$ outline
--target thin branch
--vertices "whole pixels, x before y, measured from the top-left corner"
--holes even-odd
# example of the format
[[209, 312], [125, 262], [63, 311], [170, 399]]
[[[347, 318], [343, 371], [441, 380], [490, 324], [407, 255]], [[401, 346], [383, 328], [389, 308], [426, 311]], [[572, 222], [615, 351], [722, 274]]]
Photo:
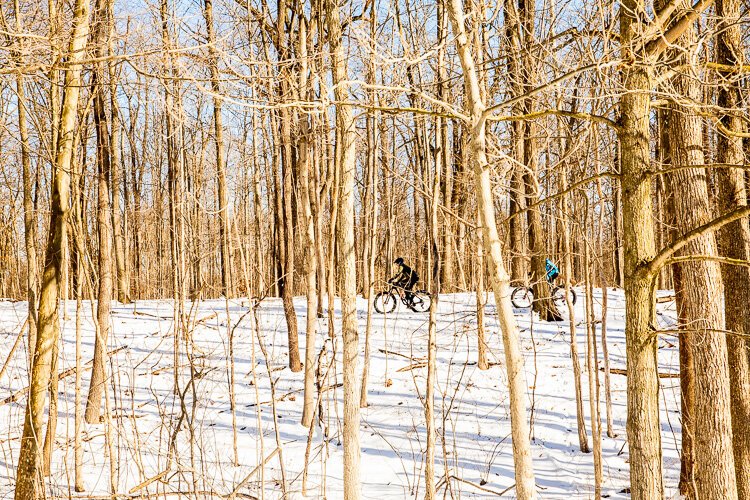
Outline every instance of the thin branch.
[[529, 120], [552, 115], [591, 121], [605, 124], [618, 131], [620, 126], [613, 120], [604, 116], [581, 112], [577, 112], [555, 109], [547, 109], [545, 110], [536, 111], [522, 115], [513, 115], [507, 116], [493, 115], [486, 118], [489, 121], [518, 121]]
[[556, 78], [545, 84], [530, 90], [521, 95], [491, 106], [486, 108], [483, 115], [484, 120], [496, 110], [509, 107], [533, 96], [579, 75], [580, 74], [590, 70], [601, 70], [619, 65], [622, 61], [618, 58], [609, 61], [605, 63], [599, 62], [580, 67]]
[[750, 64], [741, 64], [731, 65], [718, 63], [710, 61], [704, 63], [705, 68], [714, 70], [723, 73], [731, 73], [735, 74], [746, 73], [750, 73]]
[[507, 223], [512, 219], [529, 211], [539, 206], [557, 199], [570, 193], [584, 185], [601, 178], [610, 178], [619, 179], [619, 173], [613, 172], [602, 172], [597, 175], [585, 178], [574, 183], [569, 186], [564, 190], [548, 196], [533, 203], [505, 218], [502, 222], [503, 224]]
[[673, 257], [666, 260], [664, 264], [666, 266], [685, 262], [698, 261], [711, 261], [729, 265], [746, 267], [750, 267], [750, 261], [746, 260], [713, 255], [704, 255], [695, 254], [691, 255], [688, 255]]
[[654, 277], [659, 271], [675, 253], [697, 238], [713, 232], [726, 225], [750, 214], [750, 206], [745, 206], [714, 219], [684, 234], [665, 247], [652, 259], [641, 264], [639, 268], [638, 272], [644, 272]]

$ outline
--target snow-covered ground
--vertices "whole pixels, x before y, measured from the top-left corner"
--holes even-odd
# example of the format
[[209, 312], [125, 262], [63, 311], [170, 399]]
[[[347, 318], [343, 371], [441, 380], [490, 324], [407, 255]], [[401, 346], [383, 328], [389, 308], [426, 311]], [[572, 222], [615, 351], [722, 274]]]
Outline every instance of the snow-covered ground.
[[[151, 493], [200, 491], [223, 495], [281, 497], [282, 471], [276, 454], [240, 488], [236, 487], [281, 443], [287, 498], [301, 498], [308, 429], [301, 427], [303, 374], [288, 370], [286, 325], [280, 299], [264, 299], [257, 312], [267, 359], [258, 345], [247, 301], [209, 300], [185, 307], [194, 325], [191, 342], [182, 339], [179, 365], [182, 399], [174, 393], [173, 301], [141, 301], [128, 305], [114, 304], [109, 349], [122, 348], [111, 357], [112, 382], [109, 386], [119, 493], [135, 496]], [[453, 478], [437, 485], [451, 497], [490, 498], [514, 485], [504, 356], [491, 294], [485, 317], [492, 367], [482, 372], [476, 366], [477, 339], [474, 294], [441, 295], [438, 312], [438, 385], [435, 400], [438, 435], [437, 474]], [[375, 313], [372, 331], [369, 406], [361, 411], [362, 487], [364, 499], [422, 497], [425, 424], [421, 398], [425, 391], [426, 367], [401, 370], [425, 358], [428, 314], [415, 314], [401, 307], [386, 317]], [[525, 358], [528, 406], [533, 409], [533, 464], [541, 498], [589, 498], [593, 496], [593, 454], [579, 452], [568, 322], [541, 323], [527, 310], [516, 310]], [[341, 365], [322, 383], [321, 417], [313, 431], [306, 485], [308, 497], [342, 498]], [[612, 374], [613, 438], [608, 438], [601, 371], [604, 485], [603, 496], [628, 499], [628, 449], [625, 441], [626, 377]], [[74, 380], [72, 375], [60, 380], [59, 420], [50, 486], [53, 496], [73, 498]], [[679, 475], [679, 378], [662, 378], [660, 395], [665, 484], [668, 496], [674, 495]], [[0, 404], [0, 498], [12, 498], [25, 401]], [[83, 425], [85, 495], [106, 495], [109, 490], [109, 465], [103, 424]], [[609, 290], [607, 333], [611, 368], [625, 368], [624, 305], [622, 290]], [[0, 302], [0, 363], [4, 362], [26, 318], [26, 303]], [[25, 344], [17, 350], [0, 382], [0, 401], [28, 384]], [[583, 290], [579, 290], [576, 312], [587, 430], [590, 434], [586, 355]], [[75, 365], [75, 302], [70, 301], [64, 323], [60, 371]], [[238, 465], [234, 464], [232, 416], [229, 393], [229, 331], [233, 331]], [[677, 339], [665, 337], [659, 340], [660, 372], [674, 372], [678, 369]], [[92, 304], [84, 301], [82, 327], [84, 364], [93, 356]], [[327, 319], [320, 319], [316, 349], [324, 375], [331, 356]], [[299, 347], [304, 360], [305, 298], [295, 299], [300, 328]], [[660, 322], [672, 323], [674, 303], [660, 304]], [[360, 338], [363, 348], [367, 303], [359, 298]], [[272, 412], [270, 373], [275, 384], [277, 426]], [[84, 405], [90, 371], [83, 372]], [[599, 315], [601, 293], [595, 290], [596, 311]], [[174, 438], [177, 453], [171, 461], [169, 451]], [[143, 487], [144, 482], [157, 476], [161, 478]]]

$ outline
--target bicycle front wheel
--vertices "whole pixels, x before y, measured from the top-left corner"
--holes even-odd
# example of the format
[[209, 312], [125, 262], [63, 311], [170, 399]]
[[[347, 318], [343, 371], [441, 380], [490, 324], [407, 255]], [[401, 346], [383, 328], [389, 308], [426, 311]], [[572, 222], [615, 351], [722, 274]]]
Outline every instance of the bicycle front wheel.
[[431, 305], [431, 296], [427, 291], [422, 290], [414, 292], [412, 300], [412, 308], [417, 312], [429, 312]]
[[376, 311], [381, 314], [390, 313], [394, 311], [396, 306], [396, 297], [392, 293], [388, 292], [379, 292], [375, 297], [373, 304]]
[[[557, 286], [553, 290], [553, 300], [556, 305], [561, 306], [566, 305], [565, 288]], [[569, 296], [571, 304], [575, 305], [577, 299], [575, 291], [571, 287], [569, 291]]]
[[519, 287], [515, 288], [511, 294], [511, 301], [514, 307], [519, 308], [527, 308], [531, 307], [534, 299], [533, 292], [531, 288]]

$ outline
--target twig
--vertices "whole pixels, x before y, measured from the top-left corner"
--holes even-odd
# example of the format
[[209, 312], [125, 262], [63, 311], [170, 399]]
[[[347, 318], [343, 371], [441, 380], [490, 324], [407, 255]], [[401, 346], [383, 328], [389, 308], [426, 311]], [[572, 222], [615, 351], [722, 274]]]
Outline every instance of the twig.
[[4, 374], [7, 369], [15, 351], [20, 343], [25, 328], [28, 323], [28, 316], [26, 320], [23, 324], [18, 334], [14, 344], [9, 353], [3, 366], [0, 370], [0, 381]]
[[[0, 406], [11, 403], [16, 401], [22, 397], [29, 391], [29, 387], [27, 385], [26, 387], [17, 391], [0, 402]], [[58, 375], [58, 380], [70, 376], [76, 372], [76, 368], [72, 367], [62, 372]], [[108, 352], [106, 356], [111, 356], [117, 353], [122, 350], [126, 349], [129, 346], [122, 346], [120, 347]], [[94, 360], [90, 360], [83, 369], [84, 371], [91, 369], [91, 365]]]

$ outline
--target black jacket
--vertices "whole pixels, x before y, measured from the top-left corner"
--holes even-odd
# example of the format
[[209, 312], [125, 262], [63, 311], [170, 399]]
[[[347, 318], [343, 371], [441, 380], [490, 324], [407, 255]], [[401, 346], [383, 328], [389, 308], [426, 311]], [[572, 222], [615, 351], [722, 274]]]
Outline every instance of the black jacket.
[[413, 287], [417, 282], [419, 278], [417, 273], [415, 271], [405, 264], [401, 264], [396, 274], [391, 279], [392, 282], [397, 285], [405, 288], [409, 287]]

